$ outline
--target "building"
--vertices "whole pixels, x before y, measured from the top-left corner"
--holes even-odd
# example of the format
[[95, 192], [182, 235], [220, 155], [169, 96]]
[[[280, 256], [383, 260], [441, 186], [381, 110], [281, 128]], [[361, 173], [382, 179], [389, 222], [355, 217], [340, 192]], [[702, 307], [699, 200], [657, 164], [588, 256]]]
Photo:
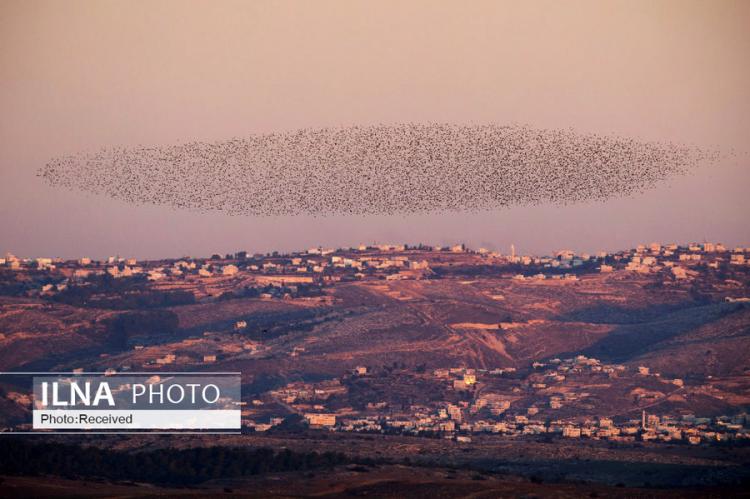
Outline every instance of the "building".
[[569, 426], [564, 426], [562, 432], [563, 437], [570, 438], [580, 438], [581, 436], [581, 430], [579, 427]]
[[331, 427], [335, 426], [336, 422], [336, 414], [314, 413], [308, 413], [304, 415], [304, 416], [310, 426], [325, 427]]
[[684, 267], [679, 267], [673, 266], [672, 268], [671, 266], [671, 271], [675, 278], [678, 279], [685, 279], [687, 278], [687, 274], [686, 269], [682, 268]]
[[171, 364], [175, 361], [176, 357], [174, 354], [168, 354], [161, 358], [157, 358], [155, 362], [158, 364], [163, 364], [161, 365], [167, 364]]
[[468, 389], [468, 387], [466, 383], [462, 380], [454, 380], [453, 383], [453, 388], [456, 390], [464, 390]]
[[231, 276], [236, 275], [239, 271], [238, 267], [234, 265], [230, 264], [231, 265], [227, 265], [222, 268], [222, 274], [226, 276]]
[[448, 404], [447, 409], [447, 414], [449, 415], [450, 419], [460, 422], [462, 419], [462, 413], [461, 408], [457, 406], [452, 404]]
[[745, 258], [744, 254], [732, 254], [730, 258], [730, 264], [737, 265], [741, 265], [745, 264]]
[[600, 417], [599, 420], [599, 427], [602, 428], [609, 428], [613, 426], [613, 423], [612, 419], [604, 417]]

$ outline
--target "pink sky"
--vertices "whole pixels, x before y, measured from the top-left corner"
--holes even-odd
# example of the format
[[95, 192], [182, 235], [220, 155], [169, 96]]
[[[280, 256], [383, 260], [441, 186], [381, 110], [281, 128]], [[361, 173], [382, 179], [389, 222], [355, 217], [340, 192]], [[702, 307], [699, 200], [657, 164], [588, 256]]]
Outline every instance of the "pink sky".
[[[438, 2], [227, 2], [64, 2], [0, 1], [0, 250], [28, 256], [132, 255], [138, 257], [201, 255], [239, 250], [262, 251], [381, 242], [469, 243], [506, 250], [512, 241], [520, 251], [543, 253], [562, 247], [591, 251], [624, 247], [653, 240], [686, 242], [705, 239], [750, 245], [748, 152], [750, 139], [750, 1]], [[256, 218], [196, 213], [152, 206], [133, 206], [109, 199], [49, 188], [34, 173], [53, 156], [115, 145], [127, 146], [215, 140], [294, 128], [401, 122], [520, 123], [539, 128], [571, 128], [584, 133], [617, 134], [643, 140], [665, 140], [732, 151], [722, 162], [632, 198], [563, 207], [541, 206], [475, 214], [458, 213], [390, 217]]]

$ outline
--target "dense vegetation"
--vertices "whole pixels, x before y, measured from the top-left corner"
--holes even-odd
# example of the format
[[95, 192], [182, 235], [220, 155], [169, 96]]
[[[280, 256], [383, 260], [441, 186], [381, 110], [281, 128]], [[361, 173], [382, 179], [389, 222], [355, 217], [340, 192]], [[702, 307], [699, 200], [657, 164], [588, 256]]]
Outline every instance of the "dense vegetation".
[[177, 330], [179, 322], [177, 315], [173, 312], [168, 310], [146, 310], [142, 311], [133, 311], [119, 314], [106, 322], [108, 335], [107, 336], [110, 346], [121, 349], [127, 348], [133, 341], [142, 340], [154, 335], [172, 334]]
[[268, 448], [247, 448], [205, 447], [179, 450], [175, 449], [162, 449], [138, 452], [113, 451], [97, 448], [54, 443], [39, 443], [13, 438], [0, 439], [0, 474], [32, 476], [37, 475], [51, 475], [74, 479], [79, 478], [104, 478], [114, 480], [129, 480], [174, 485], [194, 485], [211, 479], [224, 478], [235, 478], [273, 472], [324, 469], [349, 462], [342, 453], [324, 452], [297, 453], [286, 449], [277, 452]]
[[82, 283], [71, 283], [65, 290], [54, 295], [51, 299], [55, 301], [78, 307], [91, 307], [124, 310], [175, 306], [195, 303], [195, 298], [192, 293], [182, 290], [175, 290], [163, 291], [146, 289], [147, 278], [142, 275], [131, 277], [114, 278], [108, 274], [92, 276]]
[[57, 284], [63, 281], [63, 278], [58, 276], [52, 276], [50, 272], [33, 269], [29, 269], [22, 272], [7, 269], [0, 265], [0, 296], [9, 296], [22, 297], [46, 284]]

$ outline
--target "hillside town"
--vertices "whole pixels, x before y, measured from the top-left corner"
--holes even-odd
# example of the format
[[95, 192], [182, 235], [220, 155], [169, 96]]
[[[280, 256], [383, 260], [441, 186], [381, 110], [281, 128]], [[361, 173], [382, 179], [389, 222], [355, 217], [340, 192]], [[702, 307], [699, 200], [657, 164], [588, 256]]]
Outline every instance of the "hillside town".
[[[511, 438], [550, 436], [573, 439], [581, 438], [626, 443], [638, 441], [682, 443], [697, 445], [750, 439], [750, 419], [745, 412], [730, 416], [698, 417], [694, 414], [667, 415], [649, 414], [646, 409], [665, 394], [657, 391], [640, 388], [633, 390], [634, 401], [643, 406], [638, 417], [630, 417], [639, 410], [611, 416], [571, 415], [560, 416], [561, 409], [568, 405], [575, 406], [593, 395], [579, 389], [597, 378], [628, 378], [653, 381], [662, 386], [669, 396], [684, 389], [684, 382], [680, 379], [661, 379], [660, 373], [652, 373], [646, 366], [639, 366], [630, 373], [626, 366], [605, 364], [596, 359], [580, 355], [573, 358], [534, 362], [527, 377], [519, 377], [515, 368], [497, 369], [445, 368], [426, 373], [399, 373], [444, 384], [450, 400], [436, 400], [431, 403], [396, 407], [385, 401], [370, 401], [361, 412], [348, 407], [336, 412], [327, 412], [330, 399], [344, 395], [356, 385], [351, 382], [374, 376], [365, 366], [359, 366], [342, 378], [318, 383], [293, 383], [269, 393], [268, 402], [277, 403], [301, 415], [310, 427], [332, 431], [397, 434], [444, 438], [464, 443], [471, 442], [471, 435], [496, 434]], [[246, 410], [244, 425], [252, 430], [264, 432], [283, 422], [285, 417], [271, 416], [266, 424], [249, 419], [258, 410]], [[502, 393], [488, 391], [499, 382], [510, 389]], [[257, 408], [268, 403], [257, 399], [251, 402]], [[568, 377], [579, 382], [568, 386], [564, 383]], [[458, 393], [471, 396], [455, 398]]]
[[[265, 432], [298, 420], [308, 428], [342, 432], [412, 435], [466, 442], [485, 433], [513, 438], [552, 438], [605, 440], [611, 442], [665, 442], [698, 445], [750, 439], [748, 418], [750, 371], [730, 375], [693, 372], [689, 362], [677, 376], [637, 357], [619, 362], [599, 359], [628, 355], [605, 349], [599, 354], [593, 339], [612, 330], [592, 309], [574, 308], [569, 318], [553, 304], [565, 291], [576, 304], [580, 296], [604, 297], [606, 304], [626, 301], [616, 290], [637, 290], [674, 296], [664, 310], [678, 310], [683, 303], [712, 308], [719, 318], [745, 308], [750, 299], [750, 248], [707, 242], [683, 245], [653, 243], [628, 250], [590, 254], [563, 250], [546, 257], [517, 254], [513, 244], [508, 254], [462, 245], [445, 246], [375, 244], [339, 249], [316, 247], [301, 252], [254, 254], [245, 251], [209, 257], [147, 261], [118, 257], [104, 259], [19, 258], [9, 254], [0, 260], [0, 294], [18, 301], [4, 304], [2, 318], [33, 307], [43, 313], [58, 313], [57, 307], [72, 307], [93, 314], [87, 334], [102, 342], [99, 354], [75, 357], [48, 365], [78, 373], [91, 369], [112, 373], [218, 369], [227, 366], [258, 369], [246, 373], [249, 389], [243, 393], [243, 424], [246, 431]], [[403, 363], [339, 352], [341, 338], [378, 331], [389, 320], [398, 320], [404, 314], [415, 314], [408, 326], [393, 326], [393, 336], [382, 345], [393, 346], [403, 331], [429, 326], [466, 347], [450, 350], [461, 361], [451, 364], [434, 356]], [[536, 353], [554, 344], [546, 341], [529, 351], [534, 334], [557, 335], [561, 329], [570, 332], [549, 356]], [[2, 330], [0, 340], [5, 347], [29, 338], [28, 332]], [[263, 383], [262, 365], [284, 368], [266, 387]], [[390, 307], [394, 310], [367, 320], [357, 318], [364, 312], [375, 314]], [[10, 399], [23, 406], [30, 402], [21, 394], [11, 392]], [[454, 305], [452, 295], [470, 291], [475, 293]], [[429, 305], [437, 299], [446, 300], [447, 308]], [[435, 314], [460, 306], [440, 320]], [[382, 346], [378, 340], [369, 347], [376, 353]], [[333, 339], [325, 346], [321, 343], [328, 333]], [[404, 339], [405, 351], [411, 350], [411, 340]], [[627, 328], [629, 311], [620, 326]], [[349, 346], [356, 353], [360, 340]], [[704, 367], [718, 364], [709, 358]], [[522, 301], [527, 292], [533, 301]]]
[[[643, 274], [659, 274], [664, 282], [690, 281], [703, 272], [725, 273], [732, 269], [750, 268], [750, 248], [743, 247], [727, 248], [719, 243], [704, 242], [684, 245], [654, 243], [619, 252], [579, 253], [563, 249], [550, 256], [517, 255], [513, 244], [508, 255], [482, 248], [471, 250], [462, 244], [445, 247], [440, 246], [379, 244], [340, 249], [318, 247], [287, 254], [253, 254], [243, 251], [225, 255], [215, 254], [210, 258], [188, 258], [139, 262], [135, 259], [111, 256], [101, 261], [85, 257], [73, 261], [47, 257], [19, 258], [9, 253], [0, 260], [0, 268], [30, 274], [15, 286], [27, 296], [50, 296], [65, 292], [69, 286], [86, 286], [88, 280], [97, 277], [116, 278], [146, 278], [154, 289], [168, 290], [175, 285], [190, 289], [196, 299], [220, 299], [224, 285], [239, 280], [244, 290], [266, 299], [302, 296], [312, 288], [340, 281], [381, 279], [390, 280], [426, 279], [435, 277], [432, 266], [441, 267], [460, 261], [460, 257], [471, 257], [470, 264], [502, 267], [519, 270], [511, 277], [517, 281], [554, 279], [574, 281], [582, 274], [597, 272], [609, 273], [621, 270]], [[730, 280], [726, 284], [741, 287], [742, 283]], [[6, 275], [3, 285], [7, 287], [11, 285]], [[730, 298], [743, 301], [745, 295]]]

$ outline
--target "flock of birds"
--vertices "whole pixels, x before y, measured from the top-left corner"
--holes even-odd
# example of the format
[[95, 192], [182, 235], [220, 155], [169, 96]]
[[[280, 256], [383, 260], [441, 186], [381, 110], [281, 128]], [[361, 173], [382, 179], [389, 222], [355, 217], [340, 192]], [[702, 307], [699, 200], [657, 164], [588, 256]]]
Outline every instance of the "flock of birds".
[[641, 192], [668, 177], [686, 172], [714, 154], [690, 147], [666, 143], [641, 142], [625, 138], [578, 134], [571, 131], [539, 130], [521, 126], [478, 125], [474, 126], [403, 124], [340, 128], [305, 129], [286, 133], [274, 133], [212, 143], [195, 142], [160, 147], [109, 148], [93, 153], [81, 153], [51, 160], [38, 174], [51, 185], [105, 195], [136, 204], [148, 203], [200, 210], [219, 210], [233, 214], [272, 216], [281, 215], [388, 214], [445, 211], [473, 211], [545, 203], [572, 203], [599, 200]]

